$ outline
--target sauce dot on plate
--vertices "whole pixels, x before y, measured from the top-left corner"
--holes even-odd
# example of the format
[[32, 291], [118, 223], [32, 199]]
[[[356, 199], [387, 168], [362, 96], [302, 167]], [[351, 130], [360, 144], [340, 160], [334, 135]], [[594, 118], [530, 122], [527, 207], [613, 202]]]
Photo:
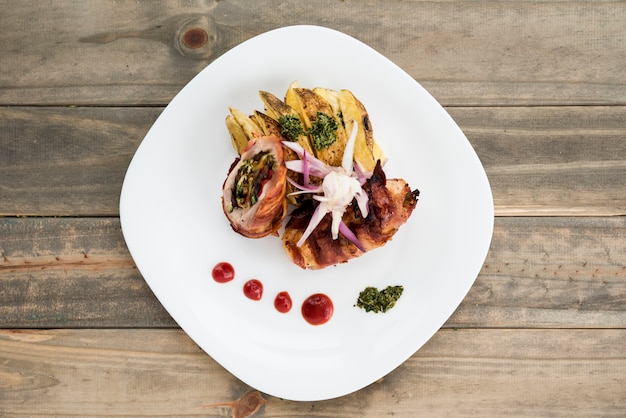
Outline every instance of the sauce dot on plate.
[[277, 294], [274, 300], [274, 305], [277, 311], [282, 313], [286, 313], [290, 311], [292, 306], [292, 301], [290, 296], [288, 292], [284, 291]]
[[301, 311], [302, 315], [307, 322], [312, 325], [320, 325], [329, 321], [333, 314], [334, 309], [333, 304], [330, 298], [324, 294], [318, 293], [310, 296], [303, 302]]
[[212, 272], [212, 276], [215, 281], [219, 283], [225, 283], [233, 280], [235, 273], [234, 269], [232, 265], [226, 262], [220, 262], [214, 266]]
[[246, 282], [243, 287], [243, 291], [245, 296], [252, 300], [259, 300], [262, 298], [263, 290], [263, 285], [259, 280], [255, 279], [251, 279]]

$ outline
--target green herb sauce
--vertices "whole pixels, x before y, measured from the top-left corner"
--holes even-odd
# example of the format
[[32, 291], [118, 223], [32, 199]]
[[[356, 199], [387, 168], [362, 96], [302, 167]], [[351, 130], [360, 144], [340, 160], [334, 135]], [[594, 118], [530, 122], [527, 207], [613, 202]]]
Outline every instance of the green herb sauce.
[[368, 312], [372, 312], [376, 313], [381, 312], [386, 312], [395, 306], [395, 304], [401, 296], [404, 290], [403, 286], [389, 286], [381, 291], [374, 287], [368, 287], [361, 291], [355, 305], [356, 306]]
[[338, 126], [335, 119], [330, 116], [320, 112], [318, 112], [315, 120], [312, 124], [310, 132], [313, 149], [319, 150], [327, 147], [333, 144], [337, 139], [337, 132]]
[[297, 115], [281, 115], [278, 120], [278, 121], [281, 126], [281, 134], [286, 138], [292, 141], [296, 141], [300, 135], [306, 134], [301, 121]]

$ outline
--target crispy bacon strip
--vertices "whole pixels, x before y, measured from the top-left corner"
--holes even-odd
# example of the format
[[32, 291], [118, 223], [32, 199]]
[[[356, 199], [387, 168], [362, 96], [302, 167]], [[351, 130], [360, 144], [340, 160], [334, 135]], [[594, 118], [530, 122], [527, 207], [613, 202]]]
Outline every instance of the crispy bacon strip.
[[[416, 205], [419, 190], [412, 191], [404, 179], [387, 179], [378, 162], [372, 176], [364, 187], [369, 196], [369, 215], [363, 219], [356, 204], [351, 205], [343, 217], [343, 221], [354, 233], [366, 251], [385, 245], [408, 219]], [[345, 262], [363, 254], [352, 242], [340, 235], [338, 239], [333, 240], [330, 233], [331, 218], [328, 214], [300, 248], [296, 245], [309, 221], [314, 209], [312, 201], [293, 211], [283, 234], [283, 247], [290, 258], [295, 264], [304, 269], [320, 269]]]

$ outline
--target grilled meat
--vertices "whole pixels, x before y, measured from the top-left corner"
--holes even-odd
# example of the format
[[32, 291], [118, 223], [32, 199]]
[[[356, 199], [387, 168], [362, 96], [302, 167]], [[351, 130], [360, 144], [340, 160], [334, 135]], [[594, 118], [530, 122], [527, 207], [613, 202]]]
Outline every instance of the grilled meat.
[[[404, 179], [387, 179], [378, 161], [371, 177], [363, 187], [369, 198], [369, 213], [367, 217], [362, 217], [357, 205], [353, 203], [344, 214], [343, 221], [354, 233], [367, 252], [368, 251], [385, 245], [408, 219], [416, 205], [419, 190], [412, 191]], [[354, 244], [341, 235], [334, 241], [331, 235], [331, 217], [328, 213], [300, 248], [296, 245], [308, 224], [315, 207], [315, 201], [311, 200], [303, 204], [291, 214], [282, 238], [285, 251], [294, 263], [304, 269], [319, 269], [345, 262], [363, 254]]]

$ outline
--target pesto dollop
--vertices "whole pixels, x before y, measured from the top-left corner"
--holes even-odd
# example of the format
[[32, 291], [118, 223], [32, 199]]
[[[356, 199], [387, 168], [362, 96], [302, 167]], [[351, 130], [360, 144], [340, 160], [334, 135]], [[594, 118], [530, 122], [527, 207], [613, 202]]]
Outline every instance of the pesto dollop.
[[312, 145], [314, 149], [319, 150], [327, 147], [333, 144], [337, 139], [337, 132], [338, 126], [334, 118], [321, 112], [318, 112], [315, 120], [312, 124], [310, 131]]
[[389, 286], [380, 291], [374, 287], [368, 287], [361, 291], [355, 305], [356, 306], [368, 312], [372, 312], [376, 313], [381, 312], [385, 312], [394, 307], [396, 302], [401, 296], [404, 290], [403, 286], [400, 285], [396, 286]]
[[286, 114], [279, 117], [278, 121], [281, 126], [281, 133], [283, 136], [291, 141], [296, 141], [300, 135], [304, 135], [306, 133], [303, 127], [302, 123], [300, 119], [297, 115], [291, 114]]

